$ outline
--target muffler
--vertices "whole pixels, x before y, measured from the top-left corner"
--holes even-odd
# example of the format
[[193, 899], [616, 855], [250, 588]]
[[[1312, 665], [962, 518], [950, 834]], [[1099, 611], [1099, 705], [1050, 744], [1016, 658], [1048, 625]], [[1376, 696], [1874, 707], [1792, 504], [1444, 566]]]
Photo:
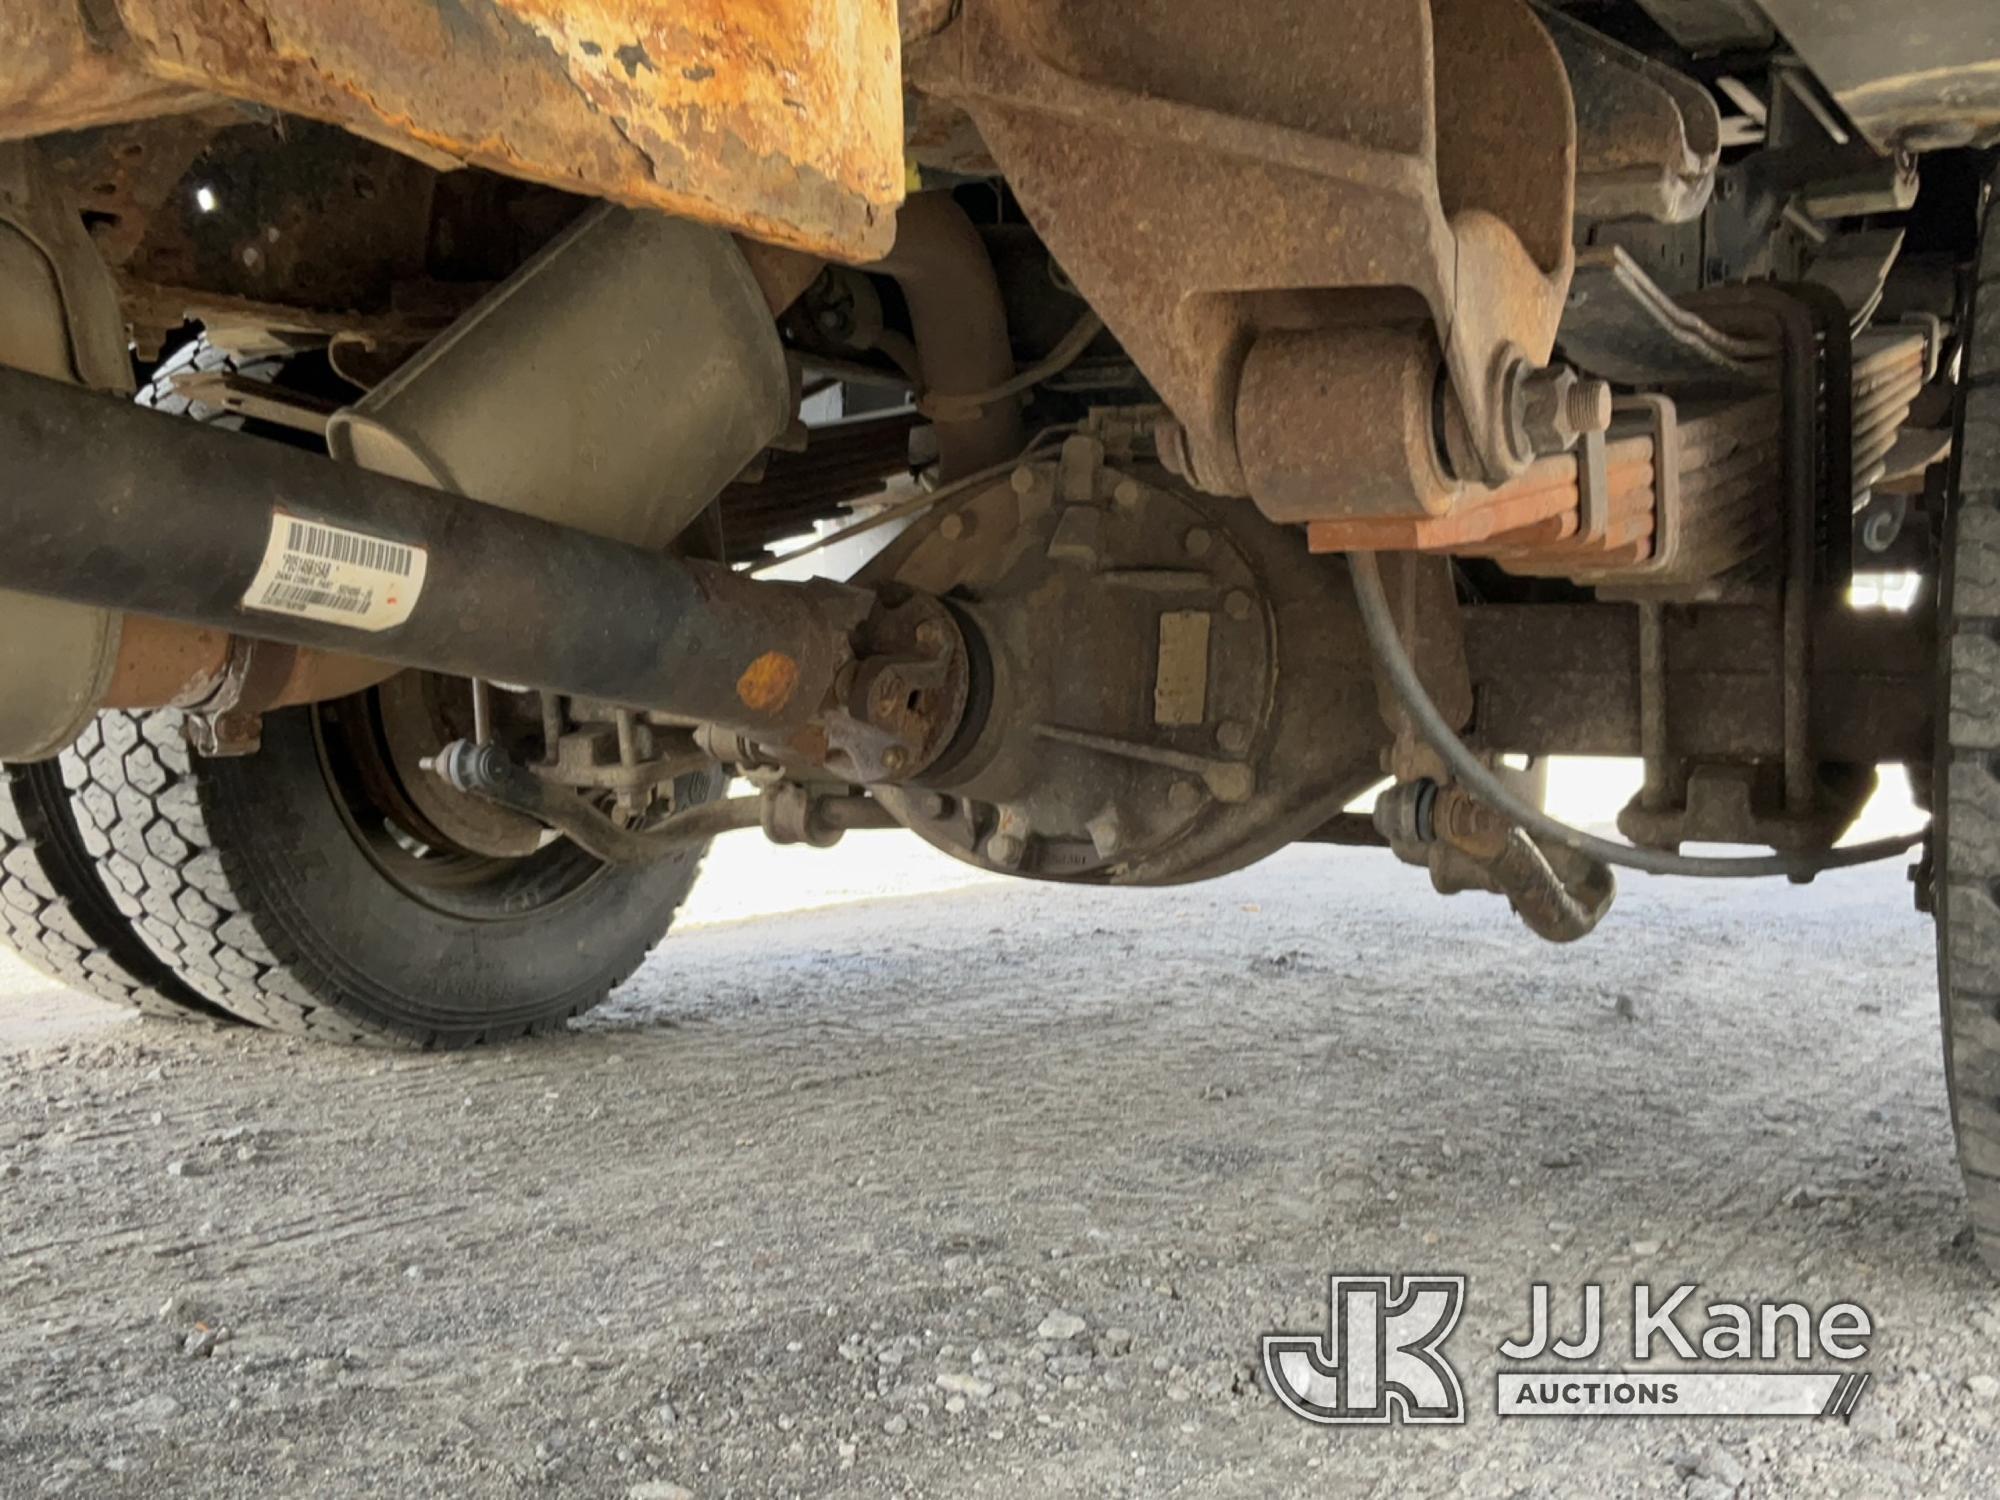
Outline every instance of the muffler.
[[708, 225], [604, 204], [594, 207], [357, 404], [332, 415], [326, 439], [333, 456], [359, 466], [651, 549], [666, 546], [787, 427], [796, 408], [792, 379], [763, 288], [733, 237]]

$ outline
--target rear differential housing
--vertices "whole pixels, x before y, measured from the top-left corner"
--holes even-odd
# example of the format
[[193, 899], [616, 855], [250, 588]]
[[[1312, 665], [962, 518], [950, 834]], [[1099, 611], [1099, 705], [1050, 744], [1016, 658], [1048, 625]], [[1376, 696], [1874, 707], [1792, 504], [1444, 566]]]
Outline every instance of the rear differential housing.
[[1290, 533], [1242, 502], [1198, 493], [1147, 462], [1110, 462], [1098, 437], [1077, 435], [1051, 460], [1031, 461], [926, 513], [854, 581], [881, 590], [895, 584], [942, 598], [958, 617], [971, 648], [974, 690], [959, 736], [917, 782], [876, 791], [898, 820], [952, 855], [987, 868], [1048, 879], [1151, 884], [1204, 877], [1247, 863], [1320, 824], [1373, 778], [1383, 730], [1340, 561], [1306, 555]]

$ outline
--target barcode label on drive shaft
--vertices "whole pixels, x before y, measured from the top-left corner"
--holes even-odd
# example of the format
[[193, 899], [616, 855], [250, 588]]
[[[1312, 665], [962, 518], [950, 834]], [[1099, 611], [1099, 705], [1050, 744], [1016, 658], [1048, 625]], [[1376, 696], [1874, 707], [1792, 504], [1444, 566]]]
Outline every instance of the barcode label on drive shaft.
[[246, 609], [294, 616], [370, 631], [388, 630], [406, 621], [419, 599], [428, 564], [424, 548], [274, 511], [263, 560], [241, 602]]

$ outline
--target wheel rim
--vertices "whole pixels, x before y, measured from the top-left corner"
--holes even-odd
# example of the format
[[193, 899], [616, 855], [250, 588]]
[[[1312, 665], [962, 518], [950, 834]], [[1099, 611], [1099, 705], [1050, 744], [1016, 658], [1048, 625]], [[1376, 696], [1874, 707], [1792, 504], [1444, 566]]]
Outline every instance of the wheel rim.
[[[468, 692], [461, 727], [446, 695], [454, 681], [433, 678], [419, 697], [403, 679], [310, 709], [322, 773], [350, 835], [378, 872], [413, 900], [451, 916], [480, 921], [518, 921], [572, 899], [605, 872], [607, 866], [568, 841], [547, 833], [524, 841], [517, 836], [524, 821], [445, 788], [424, 786], [412, 761], [412, 747], [420, 742], [407, 719], [421, 708], [435, 717], [420, 729], [436, 741], [469, 732], [470, 701]], [[471, 805], [456, 809], [438, 793]]]

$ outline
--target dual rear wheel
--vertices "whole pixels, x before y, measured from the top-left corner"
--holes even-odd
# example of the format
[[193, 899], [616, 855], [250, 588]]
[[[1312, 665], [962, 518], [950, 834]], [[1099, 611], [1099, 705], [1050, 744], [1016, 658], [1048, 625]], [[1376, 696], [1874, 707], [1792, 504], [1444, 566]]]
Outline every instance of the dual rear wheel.
[[1945, 1059], [1951, 1110], [1976, 1245], [1989, 1266], [2000, 1273], [2000, 205], [1988, 200], [1962, 358], [1961, 407], [1954, 447], [1953, 505], [1944, 540], [1939, 619], [1941, 691], [1938, 756], [1934, 768], [1934, 888]]
[[[78, 742], [52, 761], [0, 768], [0, 938], [60, 983], [157, 1016], [243, 1022], [328, 1040], [450, 1047], [550, 1030], [602, 1000], [666, 933], [699, 868], [699, 849], [628, 867], [603, 864], [570, 843], [447, 789], [417, 761], [473, 727], [466, 683], [408, 672], [346, 700], [265, 714], [261, 750], [240, 758], [200, 759], [186, 745], [179, 711], [103, 711]], [[200, 341], [166, 360], [138, 400], [195, 420], [237, 425], [239, 419], [176, 394], [173, 377], [189, 370], [272, 378], [276, 363], [244, 365]], [[675, 783], [672, 804], [686, 807], [720, 794], [720, 772], [700, 772]]]
[[[9, 936], [16, 950], [66, 984], [158, 1014], [228, 1019], [335, 1041], [450, 1047], [550, 1030], [602, 1000], [664, 935], [699, 870], [698, 850], [635, 866], [607, 866], [561, 839], [500, 856], [454, 843], [402, 788], [388, 748], [382, 705], [395, 683], [338, 702], [266, 715], [262, 749], [248, 757], [202, 760], [187, 748], [177, 712], [105, 712], [58, 761], [8, 769], [0, 825]], [[676, 786], [676, 802], [689, 806], [717, 793], [716, 777], [701, 772]]]

